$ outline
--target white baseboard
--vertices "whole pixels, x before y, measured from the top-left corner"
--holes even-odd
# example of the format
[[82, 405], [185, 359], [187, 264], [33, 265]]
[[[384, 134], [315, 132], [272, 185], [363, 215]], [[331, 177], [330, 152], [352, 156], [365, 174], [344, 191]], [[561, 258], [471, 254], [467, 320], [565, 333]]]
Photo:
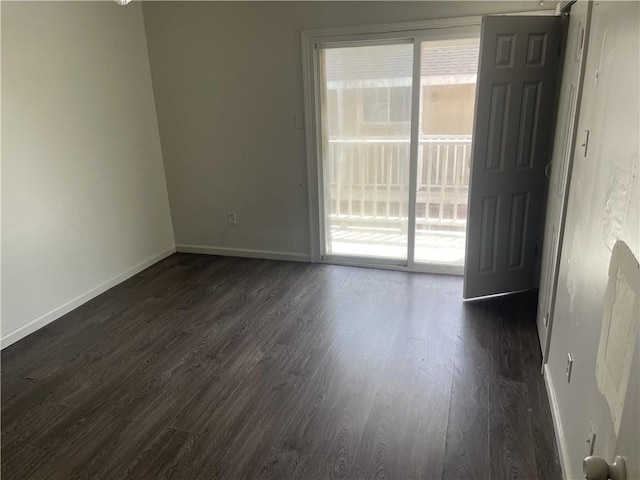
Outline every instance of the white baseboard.
[[555, 435], [563, 478], [568, 479], [567, 474], [568, 460], [565, 455], [567, 451], [564, 433], [560, 419], [560, 414], [555, 391], [548, 367], [548, 364], [545, 364], [543, 369], [544, 373], [545, 384], [549, 401], [553, 422]]
[[219, 247], [180, 244], [176, 246], [177, 252], [227, 256], [276, 260], [306, 262], [310, 262], [310, 255], [304, 254], [276, 251], [261, 250]]
[[59, 318], [111, 288], [126, 280], [172, 254], [176, 252], [175, 248], [170, 248], [145, 260], [137, 265], [82, 294], [37, 318], [23, 326], [1, 337], [0, 338], [0, 349], [3, 349]]

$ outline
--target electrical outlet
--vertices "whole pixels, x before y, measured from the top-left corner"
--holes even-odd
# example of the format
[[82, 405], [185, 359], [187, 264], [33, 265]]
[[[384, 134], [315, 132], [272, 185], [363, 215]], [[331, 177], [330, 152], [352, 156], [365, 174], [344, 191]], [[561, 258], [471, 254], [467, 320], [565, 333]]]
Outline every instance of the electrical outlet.
[[596, 434], [593, 426], [591, 422], [589, 422], [587, 434], [586, 442], [588, 446], [587, 452], [587, 456], [592, 456], [594, 452], [594, 448], [596, 439]]
[[237, 223], [237, 221], [236, 212], [227, 212], [228, 223], [231, 225], [236, 225]]
[[566, 370], [567, 382], [570, 383], [572, 371], [573, 364], [574, 360], [572, 354], [568, 353], [567, 363]]

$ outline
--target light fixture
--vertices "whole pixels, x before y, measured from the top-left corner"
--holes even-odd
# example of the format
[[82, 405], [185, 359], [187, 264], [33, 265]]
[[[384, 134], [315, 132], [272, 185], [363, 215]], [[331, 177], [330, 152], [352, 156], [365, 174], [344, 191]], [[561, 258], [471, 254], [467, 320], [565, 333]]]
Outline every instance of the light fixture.
[[126, 5], [132, 1], [130, 0], [114, 0], [118, 5], [122, 5], [122, 6]]

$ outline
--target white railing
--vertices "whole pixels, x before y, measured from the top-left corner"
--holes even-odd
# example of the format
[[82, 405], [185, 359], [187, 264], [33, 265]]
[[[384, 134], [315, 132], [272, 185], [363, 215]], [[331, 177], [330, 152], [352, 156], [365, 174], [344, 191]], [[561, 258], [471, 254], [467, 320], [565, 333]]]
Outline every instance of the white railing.
[[[370, 138], [366, 139], [329, 139], [324, 172], [331, 188], [331, 217], [337, 221], [351, 221], [406, 222], [407, 197], [409, 174], [409, 141], [402, 139]], [[470, 158], [471, 154], [471, 135], [463, 136], [428, 136], [420, 139], [418, 154], [416, 218], [417, 228], [463, 232], [466, 224]]]

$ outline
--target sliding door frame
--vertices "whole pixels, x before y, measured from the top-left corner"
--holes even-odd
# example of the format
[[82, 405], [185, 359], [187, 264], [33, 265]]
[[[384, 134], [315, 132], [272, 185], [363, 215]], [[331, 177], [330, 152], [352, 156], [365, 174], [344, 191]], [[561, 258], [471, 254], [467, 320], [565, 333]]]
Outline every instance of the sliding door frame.
[[[306, 132], [307, 175], [308, 187], [310, 256], [311, 262], [359, 266], [434, 273], [463, 274], [464, 266], [430, 263], [414, 263], [415, 247], [417, 180], [417, 160], [418, 152], [421, 78], [421, 45], [423, 41], [442, 40], [480, 36], [481, 16], [417, 22], [307, 30], [302, 31], [302, 58]], [[319, 50], [328, 44], [335, 47], [346, 46], [396, 43], [413, 43], [413, 61], [409, 171], [408, 237], [407, 260], [400, 260], [332, 255], [325, 255], [325, 201], [323, 191], [323, 178], [322, 131], [320, 87], [321, 83]]]

